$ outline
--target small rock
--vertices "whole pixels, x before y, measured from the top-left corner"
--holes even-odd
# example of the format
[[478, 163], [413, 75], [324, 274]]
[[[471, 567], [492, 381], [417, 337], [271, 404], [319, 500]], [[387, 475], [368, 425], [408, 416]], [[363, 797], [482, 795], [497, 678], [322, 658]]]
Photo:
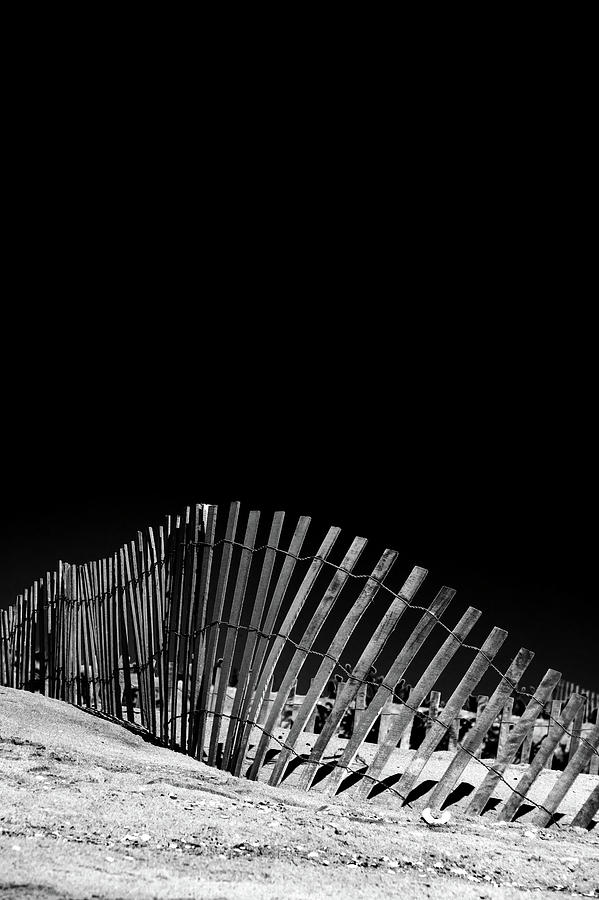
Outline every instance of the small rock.
[[106, 861], [111, 863], [114, 862], [114, 858], [110, 856], [106, 856], [105, 859]]
[[150, 839], [150, 835], [146, 833], [140, 835], [139, 840], [143, 842], [148, 842]]
[[318, 857], [319, 850], [314, 850], [312, 851], [310, 851], [307, 855], [308, 858], [314, 858]]

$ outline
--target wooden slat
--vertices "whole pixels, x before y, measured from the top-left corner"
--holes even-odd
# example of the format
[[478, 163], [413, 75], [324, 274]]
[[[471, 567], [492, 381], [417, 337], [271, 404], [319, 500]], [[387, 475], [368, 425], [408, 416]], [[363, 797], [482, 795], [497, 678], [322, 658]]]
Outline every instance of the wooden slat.
[[[489, 699], [488, 695], [478, 695], [477, 700], [476, 719], [474, 724], [479, 721], [485, 710]], [[480, 759], [482, 752], [482, 744], [479, 744], [475, 752], [475, 756]]]
[[261, 765], [269, 746], [270, 734], [273, 733], [287, 699], [290, 689], [297, 676], [321, 629], [339, 597], [346, 583], [366, 544], [366, 539], [357, 536], [353, 541], [331, 581], [308, 624], [299, 642], [303, 649], [296, 648], [279, 688], [276, 699], [272, 705], [265, 723], [265, 731], [260, 737], [253, 765], [257, 768]]
[[530, 728], [525, 734], [520, 755], [520, 764], [527, 765], [530, 761], [534, 732], [534, 728]]
[[482, 614], [480, 610], [470, 607], [466, 611], [427, 667], [415, 686], [411, 689], [406, 702], [400, 713], [392, 723], [384, 742], [380, 742], [377, 752], [364, 777], [357, 787], [356, 796], [361, 799], [365, 799], [371, 790], [375, 779], [380, 780], [385, 767], [399, 742], [407, 738], [400, 746], [408, 747], [415, 709], [419, 708], [423, 701]]
[[85, 664], [84, 659], [85, 652], [84, 641], [84, 615], [82, 573], [82, 566], [77, 565], [75, 574], [77, 595], [76, 612], [77, 634], [77, 659], [76, 663], [77, 681], [77, 705], [83, 705], [86, 691], [86, 673], [84, 669]]
[[407, 797], [415, 782], [436, 749], [446, 729], [459, 712], [467, 698], [478, 683], [507, 637], [507, 632], [498, 628], [494, 628], [476, 655], [472, 663], [440, 714], [439, 718], [431, 727], [395, 788], [402, 796]]
[[76, 633], [75, 620], [76, 593], [75, 586], [75, 565], [70, 565], [68, 572], [68, 584], [69, 590], [68, 595], [69, 601], [67, 609], [67, 625], [66, 648], [67, 659], [66, 674], [66, 700], [71, 703], [75, 703], [76, 681], [76, 646], [75, 637]]
[[209, 766], [215, 764], [222, 719], [222, 713], [229, 683], [232, 665], [247, 585], [260, 516], [260, 511], [250, 511], [243, 543], [231, 607], [226, 621], [233, 627], [223, 626], [225, 640], [219, 687], [213, 709], [212, 726], [209, 744], [208, 761]]
[[541, 744], [534, 758], [515, 787], [511, 796], [499, 810], [497, 817], [499, 821], [511, 821], [539, 774], [542, 770], [546, 761], [553, 753], [556, 745], [570, 724], [577, 711], [584, 702], [584, 697], [572, 693], [557, 723], [553, 723], [552, 728]]
[[302, 705], [295, 715], [293, 724], [286, 742], [287, 747], [281, 749], [276, 759], [270, 781], [271, 784], [278, 784], [281, 780], [292, 752], [315, 710], [318, 701], [335, 668], [335, 660], [339, 659], [349, 639], [365, 613], [370, 607], [397, 557], [397, 552], [386, 548], [356, 601], [341, 625], [327, 651], [327, 656], [322, 659], [317, 672], [311, 683]]
[[22, 647], [21, 658], [20, 685], [24, 690], [28, 687], [30, 663], [30, 638], [29, 634], [30, 628], [30, 592], [28, 587], [24, 591], [22, 603], [22, 633], [22, 638], [21, 643]]
[[431, 691], [429, 701], [428, 720], [426, 724], [427, 729], [437, 720], [439, 713], [441, 701], [441, 693], [438, 691]]
[[42, 670], [41, 655], [41, 640], [38, 647], [39, 626], [38, 615], [38, 599], [39, 593], [37, 580], [32, 584], [31, 606], [32, 620], [31, 637], [32, 645], [30, 674], [32, 685], [31, 690], [39, 690], [37, 683], [38, 674], [36, 671], [36, 651], [40, 651], [39, 677], [41, 677]]
[[10, 686], [10, 674], [9, 635], [8, 613], [7, 610], [0, 610], [0, 683], [4, 686]]
[[265, 717], [262, 712], [265, 700], [264, 693], [269, 690], [272, 680], [272, 673], [266, 681], [266, 689], [262, 685], [260, 694], [257, 689], [266, 664], [269, 642], [287, 592], [311, 519], [302, 515], [298, 521], [275, 586], [254, 652], [252, 665], [239, 717], [238, 735], [235, 743], [229, 768], [235, 775], [239, 775], [243, 765], [254, 722], [262, 723]]
[[161, 737], [164, 742], [168, 742], [169, 708], [170, 698], [169, 683], [169, 634], [170, 612], [170, 596], [172, 577], [172, 562], [174, 551], [175, 536], [171, 523], [171, 516], [167, 516], [164, 526], [159, 528], [160, 557], [163, 561], [160, 571], [161, 583], [160, 587], [163, 642], [162, 662], [163, 668], [163, 681], [164, 693], [162, 707], [163, 714], [161, 718]]
[[[394, 696], [395, 688], [441, 617], [455, 595], [455, 590], [448, 587], [442, 587], [416, 625], [390, 668], [382, 683], [378, 688], [368, 707], [364, 711], [361, 719], [348, 742], [338, 762], [340, 766], [331, 772], [325, 782], [324, 791], [325, 795], [332, 796], [348, 771], [342, 767], [349, 767], [376, 721], [387, 701]], [[440, 692], [431, 692], [437, 695], [437, 705], [440, 700]]]
[[433, 814], [441, 809], [443, 803], [457, 783], [477, 748], [481, 745], [492, 724], [514, 688], [519, 682], [524, 672], [534, 657], [534, 653], [526, 648], [521, 648], [490, 698], [483, 714], [478, 718], [474, 727], [466, 734], [450, 764], [435, 787], [429, 799], [429, 805]]
[[56, 570], [51, 573], [47, 573], [49, 581], [49, 626], [50, 630], [49, 635], [49, 677], [48, 692], [49, 696], [54, 698], [56, 695], [56, 689], [57, 667], [58, 663], [57, 656], [57, 645], [56, 641], [58, 624], [57, 621], [58, 572]]
[[200, 680], [203, 676], [206, 644], [205, 630], [209, 590], [212, 567], [214, 547], [214, 540], [218, 510], [216, 506], [205, 504], [202, 507], [200, 539], [203, 543], [199, 568], [196, 609], [193, 619], [193, 631], [194, 635], [193, 656], [190, 691], [190, 710], [192, 714], [188, 737], [188, 753], [195, 755], [196, 719], [199, 701]]
[[[87, 575], [88, 595], [90, 599], [90, 618], [93, 635], [93, 646], [92, 651], [95, 655], [95, 662], [98, 681], [97, 688], [99, 709], [114, 716], [114, 711], [111, 707], [110, 700], [110, 672], [108, 662], [108, 655], [101, 641], [103, 630], [101, 626], [100, 599], [97, 592], [94, 588], [93, 572], [95, 567], [93, 563], [89, 563], [87, 569]], [[102, 607], [102, 624], [106, 613], [107, 602]]]
[[106, 705], [106, 710], [109, 714], [120, 718], [122, 714], [122, 705], [117, 703], [119, 680], [115, 670], [118, 666], [119, 653], [117, 639], [118, 634], [115, 624], [117, 610], [113, 587], [113, 558], [102, 558], [97, 567], [95, 580], [96, 588], [96, 605], [97, 639], [98, 651], [103, 659], [104, 672], [103, 693], [103, 701]]
[[176, 565], [176, 546], [179, 539], [179, 531], [178, 516], [173, 520], [171, 516], [167, 516], [163, 528], [165, 563], [162, 574], [164, 637], [164, 647], [163, 662], [165, 695], [164, 696], [164, 733], [162, 737], [163, 741], [169, 743], [169, 729], [171, 717], [175, 712], [171, 710], [171, 696], [172, 666], [170, 661], [171, 653], [171, 607]]
[[123, 550], [118, 553], [118, 557], [115, 553], [115, 564], [116, 592], [118, 599], [120, 644], [122, 655], [122, 676], [125, 699], [126, 712], [128, 721], [135, 721], [132, 698], [132, 689], [130, 673], [130, 632], [128, 618], [128, 609], [126, 599], [126, 577], [124, 569]]
[[149, 537], [149, 529], [146, 529], [141, 540], [139, 548], [141, 559], [140, 565], [144, 572], [145, 588], [145, 600], [147, 604], [147, 621], [149, 638], [148, 659], [149, 666], [148, 671], [151, 708], [151, 730], [154, 735], [159, 735], [159, 726], [156, 708], [156, 683], [160, 666], [157, 663], [161, 633], [158, 622], [158, 609], [156, 599], [154, 569]]
[[[258, 680], [250, 711], [249, 719], [243, 739], [245, 743], [249, 737], [248, 724], [251, 729], [251, 723], [258, 721], [258, 717], [267, 686], [271, 680], [277, 663], [290, 633], [332, 548], [341, 530], [333, 525], [329, 530], [311, 563], [307, 572], [291, 603], [290, 607], [280, 627], [279, 632], [274, 638], [271, 648]], [[256, 780], [262, 759], [257, 754], [248, 773], [248, 778]]]
[[192, 630], [197, 572], [198, 550], [198, 545], [200, 534], [201, 512], [200, 505], [196, 504], [188, 515], [189, 521], [187, 528], [187, 534], [185, 552], [185, 568], [181, 599], [181, 635], [178, 658], [178, 670], [182, 676], [180, 735], [179, 744], [182, 750], [186, 750], [188, 741], [189, 703], [190, 675], [190, 668], [193, 640]]
[[195, 504], [191, 519], [190, 545], [187, 550], [188, 560], [186, 566], [186, 585], [184, 593], [185, 600], [182, 616], [182, 630], [185, 635], [181, 652], [181, 669], [183, 673], [182, 694], [182, 711], [180, 745], [182, 750], [187, 751], [189, 731], [193, 729], [190, 715], [192, 708], [190, 704], [191, 670], [194, 641], [194, 633], [196, 617], [196, 596], [199, 544], [202, 528], [202, 512], [200, 504]]
[[169, 708], [170, 730], [170, 745], [172, 749], [179, 745], [178, 734], [181, 718], [183, 711], [179, 711], [178, 702], [178, 688], [183, 609], [185, 602], [185, 590], [188, 573], [186, 546], [190, 536], [190, 508], [186, 507], [184, 517], [177, 517], [176, 536], [174, 559], [171, 584], [169, 594], [169, 615], [168, 652], [167, 657], [169, 668], [172, 673], [170, 685], [170, 704]]
[[427, 570], [417, 565], [412, 571], [401, 593], [395, 597], [379, 623], [366, 647], [362, 653], [347, 682], [340, 684], [337, 694], [336, 702], [319, 735], [310, 754], [309, 759], [301, 771], [299, 782], [300, 789], [308, 790], [311, 785], [317, 769], [329, 742], [337, 729], [348, 706], [354, 699], [361, 682], [366, 679], [372, 665], [385, 646], [393, 631], [427, 575]]
[[160, 711], [159, 722], [155, 723], [156, 733], [165, 741], [166, 729], [165, 698], [166, 694], [164, 670], [165, 640], [163, 613], [162, 582], [162, 575], [165, 562], [164, 553], [159, 550], [163, 544], [162, 537], [162, 525], [159, 529], [159, 541], [157, 549], [153, 528], [149, 527], [147, 536], [148, 564], [151, 571], [151, 580], [150, 599], [153, 609], [154, 637], [155, 645], [155, 670], [158, 683], [158, 696]]
[[561, 672], [549, 669], [531, 698], [524, 712], [509, 733], [490, 770], [483, 781], [474, 793], [466, 811], [470, 815], [482, 814], [495, 786], [509, 765], [513, 762], [519, 748], [528, 735], [532, 736], [538, 715], [550, 698], [561, 677]]
[[576, 814], [571, 823], [573, 827], [589, 828], [595, 814], [599, 809], [599, 781], [591, 793]]
[[[550, 733], [552, 722], [560, 718], [562, 706], [562, 702], [558, 700], [553, 700], [550, 704], [550, 716], [547, 727], [547, 733]], [[551, 754], [546, 760], [543, 767], [547, 769], [552, 769], [553, 758], [554, 754]], [[578, 715], [582, 714], [583, 710], [581, 709]], [[572, 755], [571, 750], [569, 755]]]
[[55, 626], [54, 615], [54, 596], [53, 581], [55, 574], [47, 571], [45, 579], [45, 595], [47, 632], [46, 639], [46, 675], [45, 692], [46, 696], [53, 696], [52, 691], [52, 686], [54, 674], [54, 630]]
[[104, 687], [102, 680], [104, 674], [101, 663], [98, 641], [97, 618], [97, 600], [92, 590], [91, 571], [91, 563], [87, 563], [83, 568], [82, 574], [86, 619], [87, 640], [89, 645], [89, 664], [91, 668], [91, 692], [90, 701], [94, 708], [107, 712], [104, 700]]
[[96, 692], [97, 688], [97, 674], [93, 656], [90, 615], [89, 608], [89, 596], [87, 580], [87, 565], [82, 565], [79, 570], [81, 614], [82, 662], [84, 668], [82, 688], [84, 693], [83, 702], [92, 707], [97, 708]]
[[143, 653], [143, 671], [145, 690], [146, 708], [146, 727], [155, 734], [156, 718], [153, 661], [154, 651], [154, 641], [152, 615], [149, 599], [148, 573], [144, 533], [138, 530], [136, 546], [131, 542], [132, 559], [135, 559], [134, 576], [138, 582], [138, 597], [140, 602], [141, 618], [141, 629], [144, 646]]
[[247, 683], [258, 638], [257, 632], [260, 626], [264, 612], [268, 590], [271, 582], [277, 551], [284, 520], [284, 512], [279, 511], [274, 514], [261, 568], [256, 594], [253, 599], [252, 610], [239, 671], [237, 688], [233, 702], [230, 721], [223, 752], [222, 768], [227, 769], [230, 765], [232, 752], [238, 732], [238, 719], [247, 691]]
[[202, 761], [203, 756], [205, 737], [208, 725], [207, 718], [207, 704], [208, 696], [212, 686], [212, 672], [215, 664], [219, 630], [217, 624], [222, 618], [226, 592], [229, 576], [233, 548], [231, 543], [234, 539], [239, 515], [240, 504], [236, 501], [230, 505], [214, 600], [210, 614], [211, 620], [207, 626], [206, 647], [203, 669], [203, 675], [200, 687], [199, 701], [195, 717], [194, 754]]
[[[559, 806], [576, 779], [585, 769], [594, 751], [599, 750], [599, 722], [597, 722], [591, 731], [586, 736], [586, 740], [580, 743], [575, 753], [570, 759], [566, 767], [541, 805], [544, 809], [537, 809], [533, 815], [532, 820], [535, 825], [542, 827], [550, 823]], [[583, 704], [585, 699], [583, 694]]]

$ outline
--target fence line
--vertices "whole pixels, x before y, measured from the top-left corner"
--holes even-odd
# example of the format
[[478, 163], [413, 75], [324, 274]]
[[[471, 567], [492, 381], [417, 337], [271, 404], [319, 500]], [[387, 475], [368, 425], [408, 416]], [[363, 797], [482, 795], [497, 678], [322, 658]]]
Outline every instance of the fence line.
[[[364, 798], [388, 789], [405, 803], [438, 745], [451, 749], [452, 759], [429, 799], [432, 810], [440, 811], [471, 759], [486, 768], [486, 776], [469, 803], [469, 814], [482, 814], [498, 780], [511, 789], [498, 815], [512, 819], [525, 798], [537, 809], [535, 822], [545, 825], [555, 821], [558, 806], [580, 772], [598, 773], [597, 692], [581, 693], [550, 669], [536, 690], [517, 687], [534, 654], [522, 647], [505, 673], [493, 661], [508, 633], [494, 628], [481, 648], [464, 641], [482, 613], [470, 607], [452, 630], [441, 620], [456, 591], [443, 587], [427, 607], [413, 602], [427, 575], [426, 570], [416, 565], [398, 593], [385, 583], [398, 554], [386, 549], [369, 576], [352, 572], [368, 542], [356, 537], [338, 565], [332, 558], [341, 530], [330, 527], [315, 554], [300, 555], [311, 519], [301, 516], [287, 547], [281, 547], [285, 513], [275, 513], [266, 543], [258, 544], [260, 513], [253, 510], [241, 523], [239, 503], [232, 503], [222, 536], [217, 540], [217, 507], [199, 503], [155, 530], [148, 528], [110, 557], [78, 566], [62, 562], [18, 596], [15, 604], [0, 615], [0, 684], [33, 690], [134, 723], [137, 715], [142, 726], [168, 746], [252, 779], [263, 777], [272, 761], [269, 783], [277, 785], [299, 768], [299, 787], [335, 795], [346, 773], [358, 780], [357, 794]], [[458, 650], [463, 648], [476, 653], [460, 683], [445, 703], [433, 688]], [[352, 668], [343, 666], [342, 657], [349, 640], [369, 636], [360, 624], [386, 594], [392, 597]], [[357, 578], [365, 582], [325, 652], [316, 649], [315, 642]], [[403, 679], [436, 628], [448, 633], [445, 641], [411, 687]], [[542, 769], [554, 765], [564, 769], [542, 805], [527, 796]], [[405, 614], [423, 614], [403, 635], [404, 642], [384, 676], [374, 677], [385, 647], [402, 635]], [[398, 749], [410, 749], [415, 751], [395, 789], [384, 776]], [[494, 670], [501, 678], [491, 697], [478, 698], [476, 711], [466, 708], [485, 671]], [[375, 735], [378, 749], [366, 770], [350, 768], [360, 749], [372, 742]], [[297, 682], [311, 659], [320, 661], [305, 696], [296, 695]], [[599, 805], [595, 790], [574, 817], [589, 826]], [[502, 774], [518, 755], [525, 771], [515, 790]], [[322, 706], [323, 693], [332, 680], [336, 687], [331, 705]], [[308, 757], [297, 750], [307, 734], [312, 736]], [[420, 742], [414, 736], [418, 720], [425, 730]], [[231, 693], [230, 680], [237, 668], [237, 688]], [[271, 691], [275, 672], [280, 676], [278, 691]], [[333, 572], [327, 587], [323, 582], [327, 568]], [[282, 725], [289, 729], [286, 741], [279, 736]], [[495, 741], [495, 757], [489, 751], [491, 734]], [[314, 607], [306, 624], [301, 616]], [[309, 564], [303, 577], [297, 566]]]

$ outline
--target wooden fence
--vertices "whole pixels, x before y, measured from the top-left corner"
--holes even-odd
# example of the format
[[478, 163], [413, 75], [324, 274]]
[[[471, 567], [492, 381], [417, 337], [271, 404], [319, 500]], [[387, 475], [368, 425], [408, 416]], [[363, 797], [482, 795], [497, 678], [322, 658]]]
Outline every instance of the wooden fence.
[[[428, 572], [416, 565], [403, 583], [393, 585], [396, 551], [386, 549], [367, 575], [353, 571], [366, 549], [366, 539], [356, 537], [346, 549], [335, 526], [311, 547], [308, 516], [289, 526], [280, 511], [265, 526], [256, 510], [242, 517], [239, 503], [233, 503], [221, 522], [213, 505], [195, 505], [157, 529], [149, 528], [108, 558], [81, 565], [62, 564], [32, 584], [0, 618], [0, 684], [34, 691], [140, 724], [170, 747], [240, 775], [277, 785], [289, 777], [295, 786], [332, 796], [351, 782], [359, 798], [389, 791], [405, 804], [435, 750], [448, 750], [447, 766], [427, 803], [438, 814], [473, 759], [485, 772], [467, 807], [468, 814], [482, 814], [500, 780], [510, 789], [498, 810], [499, 819], [512, 820], [525, 799], [536, 808], [533, 821], [544, 826], [558, 820], [557, 810], [579, 774], [598, 775], [599, 748], [596, 693], [575, 690], [550, 668], [536, 688], [519, 686], [534, 653], [521, 647], [505, 671], [494, 662], [508, 634], [493, 627], [481, 647], [466, 641], [482, 613], [470, 606], [451, 628], [442, 620], [456, 592], [443, 586], [425, 606], [414, 602]], [[543, 802], [531, 801], [530, 792], [543, 768], [562, 770]], [[599, 791], [595, 786], [572, 822], [589, 828], [599, 806]], [[436, 686], [453, 665], [463, 675], [446, 700]], [[490, 695], [473, 695], [484, 674], [494, 676], [498, 684]], [[522, 766], [519, 783], [509, 785], [503, 773], [515, 762]], [[441, 635], [440, 647], [425, 652], [431, 635]], [[351, 667], [341, 659], [350, 650], [359, 660]]]

